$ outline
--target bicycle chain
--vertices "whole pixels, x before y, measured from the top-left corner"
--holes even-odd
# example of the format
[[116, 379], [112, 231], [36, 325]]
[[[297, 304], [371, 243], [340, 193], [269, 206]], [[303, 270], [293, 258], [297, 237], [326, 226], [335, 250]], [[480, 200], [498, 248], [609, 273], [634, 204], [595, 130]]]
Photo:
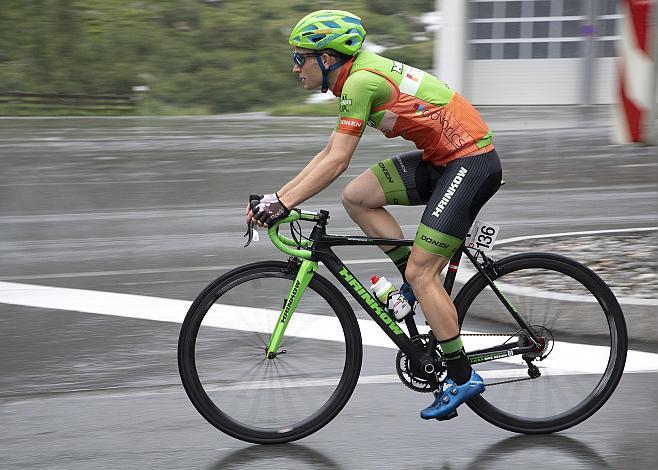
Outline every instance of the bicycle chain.
[[514, 333], [510, 334], [505, 334], [501, 333], [497, 334], [498, 333], [460, 333], [460, 336], [506, 336], [511, 338], [519, 333], [517, 332]]
[[[461, 333], [461, 336], [506, 336], [510, 338], [516, 335], [517, 333], [510, 334], [482, 333]], [[514, 379], [510, 380], [491, 383], [487, 383], [486, 386], [491, 387], [498, 385], [518, 382], [530, 380], [534, 380], [531, 376], [526, 378]]]
[[531, 377], [527, 377], [527, 378], [514, 379], [506, 381], [497, 382], [491, 383], [486, 383], [486, 387], [490, 387], [498, 385], [511, 383], [525, 381], [529, 380], [533, 380], [535, 379]]
[[[518, 334], [518, 330], [517, 332], [504, 334], [505, 333], [461, 333], [461, 336], [504, 336], [508, 338], [512, 338]], [[532, 377], [526, 377], [528, 378], [511, 379], [511, 380], [489, 383], [486, 384], [487, 387], [491, 387], [503, 384], [513, 383], [518, 382], [530, 380], [535, 379]]]

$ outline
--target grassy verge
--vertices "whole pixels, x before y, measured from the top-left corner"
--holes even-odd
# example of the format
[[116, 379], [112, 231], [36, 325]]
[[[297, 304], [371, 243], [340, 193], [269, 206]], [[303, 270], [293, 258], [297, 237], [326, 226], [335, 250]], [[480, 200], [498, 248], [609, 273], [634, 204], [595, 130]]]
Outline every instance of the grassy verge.
[[128, 116], [136, 113], [132, 110], [116, 110], [118, 109], [107, 110], [88, 108], [76, 108], [72, 107], [54, 108], [42, 108], [34, 106], [33, 107], [10, 105], [0, 106], [0, 116], [7, 117], [40, 117], [44, 116], [48, 117], [67, 116]]
[[213, 114], [209, 108], [204, 106], [176, 106], [153, 100], [145, 100], [133, 109], [99, 109], [92, 107], [77, 107], [73, 106], [51, 107], [30, 106], [18, 105], [0, 105], [0, 116], [9, 117], [35, 117], [44, 116], [48, 117], [67, 116], [196, 116]]
[[[202, 106], [177, 106], [155, 101], [144, 101], [133, 110], [107, 110], [66, 107], [58, 108], [43, 108], [5, 105], [0, 107], [0, 116], [21, 117], [50, 116], [131, 116], [200, 116], [213, 114], [209, 108]], [[300, 115], [311, 116], [336, 116], [338, 111], [336, 101], [308, 104], [304, 103], [288, 103], [279, 105], [269, 109], [270, 114], [276, 116], [296, 116]]]

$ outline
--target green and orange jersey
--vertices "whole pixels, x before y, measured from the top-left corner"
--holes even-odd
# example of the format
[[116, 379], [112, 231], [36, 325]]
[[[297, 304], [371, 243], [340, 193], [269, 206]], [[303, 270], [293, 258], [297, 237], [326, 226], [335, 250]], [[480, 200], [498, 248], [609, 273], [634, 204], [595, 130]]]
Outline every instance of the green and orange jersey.
[[421, 70], [367, 51], [360, 51], [340, 69], [333, 92], [339, 99], [339, 115], [335, 131], [361, 137], [366, 124], [379, 129], [389, 138], [400, 136], [415, 143], [416, 147], [423, 150], [423, 160], [428, 160], [437, 165], [443, 165], [458, 158], [480, 154], [493, 150], [492, 133], [478, 112], [460, 95], [434, 76]]

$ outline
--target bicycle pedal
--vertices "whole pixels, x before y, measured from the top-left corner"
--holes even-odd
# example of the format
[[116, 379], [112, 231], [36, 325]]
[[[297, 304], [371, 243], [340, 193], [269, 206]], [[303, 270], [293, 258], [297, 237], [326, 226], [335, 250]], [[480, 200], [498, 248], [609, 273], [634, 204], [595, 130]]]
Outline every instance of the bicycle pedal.
[[439, 421], [444, 421], [452, 419], [457, 417], [459, 415], [458, 414], [457, 410], [453, 410], [452, 412], [444, 416], [443, 416], [436, 418], [435, 419]]

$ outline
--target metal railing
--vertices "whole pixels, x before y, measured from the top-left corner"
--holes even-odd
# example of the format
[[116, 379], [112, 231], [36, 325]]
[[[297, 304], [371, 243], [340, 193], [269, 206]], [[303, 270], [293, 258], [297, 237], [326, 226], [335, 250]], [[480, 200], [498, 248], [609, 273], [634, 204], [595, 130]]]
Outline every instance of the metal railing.
[[133, 111], [139, 101], [139, 97], [132, 95], [114, 95], [110, 94], [102, 95], [76, 94], [46, 93], [8, 92], [4, 93], [0, 93], [0, 105], [11, 106], [17, 106], [21, 108], [32, 109], [74, 109], [98, 111]]

